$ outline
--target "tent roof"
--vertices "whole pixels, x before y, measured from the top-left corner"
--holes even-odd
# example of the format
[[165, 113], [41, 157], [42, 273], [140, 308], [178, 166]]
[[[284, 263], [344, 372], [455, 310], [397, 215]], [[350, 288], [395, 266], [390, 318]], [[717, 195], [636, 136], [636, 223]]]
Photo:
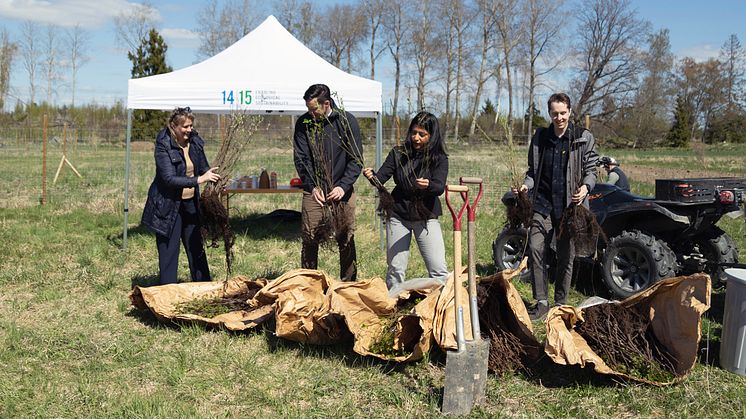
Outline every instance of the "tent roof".
[[302, 95], [311, 84], [323, 83], [329, 86], [337, 103], [345, 109], [359, 116], [372, 116], [382, 111], [382, 86], [380, 82], [359, 77], [340, 70], [317, 55], [294, 37], [273, 16], [269, 16], [262, 24], [222, 52], [200, 63], [168, 73], [128, 81], [128, 109], [146, 109], [169, 110], [181, 106], [190, 106], [194, 112], [225, 113], [236, 111], [245, 111], [251, 113], [282, 112], [300, 114], [307, 111]]

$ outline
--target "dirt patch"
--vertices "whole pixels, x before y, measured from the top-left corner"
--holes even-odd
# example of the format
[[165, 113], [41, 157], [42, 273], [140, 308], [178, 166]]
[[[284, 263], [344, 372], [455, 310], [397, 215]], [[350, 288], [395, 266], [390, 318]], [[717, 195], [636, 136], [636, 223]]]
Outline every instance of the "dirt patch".
[[[638, 182], [654, 185], [656, 179], [700, 178], [705, 177], [731, 177], [735, 174], [722, 171], [716, 171], [690, 167], [685, 166], [673, 168], [667, 167], [661, 167], [642, 166], [630, 164], [625, 164], [623, 168], [624, 172], [632, 179]], [[692, 166], [701, 166], [696, 162], [692, 162]]]

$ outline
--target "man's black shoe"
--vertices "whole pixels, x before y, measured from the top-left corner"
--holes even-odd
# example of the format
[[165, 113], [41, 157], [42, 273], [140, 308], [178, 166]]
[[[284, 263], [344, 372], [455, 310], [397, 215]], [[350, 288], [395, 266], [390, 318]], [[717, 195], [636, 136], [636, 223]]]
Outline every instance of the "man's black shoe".
[[528, 312], [530, 320], [534, 321], [539, 320], [543, 318], [547, 315], [549, 309], [548, 304], [538, 302], [532, 306], [528, 308]]

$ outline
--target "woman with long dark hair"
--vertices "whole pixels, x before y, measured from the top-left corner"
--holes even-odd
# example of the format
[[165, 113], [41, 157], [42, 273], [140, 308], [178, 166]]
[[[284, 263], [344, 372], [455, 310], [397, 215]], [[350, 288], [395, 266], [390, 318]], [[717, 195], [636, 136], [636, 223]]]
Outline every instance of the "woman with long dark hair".
[[159, 272], [160, 284], [177, 283], [178, 260], [180, 251], [180, 242], [183, 242], [188, 260], [192, 281], [210, 281], [211, 278], [200, 229], [199, 210], [199, 184], [220, 179], [219, 175], [213, 171], [218, 168], [210, 168], [204, 152], [204, 141], [193, 128], [194, 117], [189, 107], [175, 109], [170, 115], [167, 126], [160, 131], [156, 137], [155, 152], [156, 175], [150, 187], [142, 218], [142, 224], [155, 233], [159, 259]]
[[438, 120], [433, 114], [424, 111], [418, 113], [411, 121], [404, 145], [395, 147], [388, 154], [383, 164], [376, 173], [370, 168], [365, 168], [362, 173], [369, 179], [377, 178], [381, 185], [393, 177], [396, 185], [391, 194], [394, 202], [390, 217], [387, 221], [387, 257], [388, 267], [386, 282], [389, 290], [404, 283], [409, 256], [410, 240], [414, 236], [428, 271], [428, 277], [444, 281], [448, 275], [442, 231], [438, 219], [442, 214], [442, 207], [439, 196], [444, 193], [448, 170], [448, 158], [440, 132]]

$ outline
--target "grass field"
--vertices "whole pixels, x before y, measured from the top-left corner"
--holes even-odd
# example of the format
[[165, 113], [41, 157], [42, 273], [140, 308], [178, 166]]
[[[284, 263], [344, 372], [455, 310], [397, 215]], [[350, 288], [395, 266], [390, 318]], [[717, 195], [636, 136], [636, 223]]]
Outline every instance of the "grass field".
[[[278, 339], [268, 329], [239, 334], [193, 327], [177, 328], [158, 323], [152, 315], [131, 308], [127, 295], [133, 286], [157, 282], [157, 258], [154, 236], [138, 225], [154, 166], [150, 146], [141, 144], [132, 153], [127, 251], [122, 251], [124, 147], [79, 145], [68, 157], [84, 177], [78, 180], [67, 167], [55, 186], [50, 183], [61, 157], [60, 147], [50, 147], [48, 158], [48, 203], [41, 207], [41, 146], [17, 147], [6, 145], [0, 149], [0, 387], [0, 417], [267, 417], [290, 416], [355, 417], [439, 416], [445, 357], [438, 352], [415, 364], [397, 365], [355, 355], [348, 346], [320, 347], [302, 345]], [[475, 415], [502, 416], [703, 416], [746, 417], [746, 379], [722, 370], [716, 363], [723, 292], [713, 295], [714, 306], [705, 319], [699, 362], [683, 383], [663, 388], [613, 382], [586, 371], [553, 365], [544, 359], [533, 376], [518, 374], [489, 378], [487, 404], [474, 411]], [[278, 208], [300, 210], [298, 195], [236, 195], [231, 201], [232, 224], [237, 234], [233, 272], [251, 277], [271, 277], [300, 266], [299, 220], [265, 216]], [[491, 242], [502, 228], [504, 216], [500, 199], [509, 182], [508, 166], [512, 158], [524, 168], [526, 148], [511, 151], [495, 146], [472, 147], [463, 144], [450, 148], [450, 180], [463, 176], [483, 176], [488, 189], [477, 215], [477, 259], [479, 275], [492, 273]], [[746, 176], [746, 168], [737, 157], [746, 155], [745, 147], [714, 147], [692, 151], [664, 150], [611, 152], [629, 172], [635, 192], [651, 195], [654, 176], [687, 177], [706, 175]], [[385, 253], [380, 250], [372, 188], [360, 180], [356, 235], [360, 278], [385, 275]], [[281, 144], [257, 143], [241, 165], [241, 174], [257, 174], [261, 166], [278, 172], [281, 185], [294, 175], [289, 141]], [[570, 302], [577, 303], [604, 288], [580, 271]], [[723, 219], [719, 224], [739, 243], [741, 260], [746, 260], [743, 219]], [[214, 278], [225, 279], [222, 249], [207, 249]], [[320, 256], [320, 268], [338, 276], [337, 252], [325, 250]], [[408, 276], [422, 276], [426, 269], [414, 249]], [[532, 295], [528, 284], [516, 284], [526, 300]], [[189, 277], [185, 259], [181, 254], [180, 279]], [[444, 233], [451, 230], [450, 216], [442, 218]], [[447, 255], [452, 253], [452, 236], [446, 233]], [[215, 141], [208, 143], [208, 157], [216, 155]], [[373, 146], [366, 146], [367, 160], [373, 162]], [[543, 324], [536, 323], [537, 336], [543, 339]]]

